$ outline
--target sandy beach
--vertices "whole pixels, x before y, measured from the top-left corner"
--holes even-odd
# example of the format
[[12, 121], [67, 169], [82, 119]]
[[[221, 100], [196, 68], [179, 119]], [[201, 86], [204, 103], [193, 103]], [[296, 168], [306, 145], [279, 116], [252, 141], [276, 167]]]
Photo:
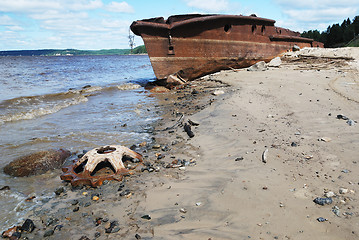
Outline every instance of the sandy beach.
[[[47, 239], [257, 239], [359, 239], [359, 181], [358, 177], [359, 167], [358, 149], [359, 143], [358, 123], [359, 113], [359, 48], [337, 49], [306, 49], [281, 56], [282, 62], [279, 67], [269, 67], [263, 71], [250, 71], [243, 69], [224, 71], [204, 77], [176, 90], [158, 95], [162, 103], [163, 119], [158, 126], [154, 136], [155, 144], [135, 149], [144, 156], [148, 168], [125, 179], [124, 183], [112, 181], [96, 189], [86, 187], [72, 189], [70, 184], [59, 183], [63, 188], [59, 195], [49, 200], [29, 213], [27, 217], [34, 221], [37, 230], [27, 236], [31, 239], [39, 239], [47, 233]], [[190, 138], [183, 129], [183, 124], [189, 120], [200, 125], [191, 127], [195, 137]], [[312, 200], [319, 198], [331, 198], [330, 204], [319, 205]], [[93, 201], [93, 195], [99, 196], [99, 200]]]

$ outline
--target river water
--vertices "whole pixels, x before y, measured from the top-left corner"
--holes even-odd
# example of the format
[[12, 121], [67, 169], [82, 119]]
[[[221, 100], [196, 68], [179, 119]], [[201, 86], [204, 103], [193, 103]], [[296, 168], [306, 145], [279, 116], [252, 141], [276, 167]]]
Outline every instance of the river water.
[[[156, 101], [143, 87], [146, 83], [155, 79], [148, 56], [144, 55], [133, 56], [64, 56], [48, 57], [44, 56], [22, 57], [0, 57], [0, 187], [9, 186], [10, 190], [0, 190], [0, 232], [18, 222], [27, 211], [37, 203], [53, 196], [54, 187], [62, 185], [59, 178], [60, 170], [52, 171], [42, 175], [33, 177], [15, 178], [3, 173], [2, 168], [11, 161], [21, 156], [42, 150], [63, 148], [75, 152], [81, 152], [99, 146], [111, 144], [117, 144], [129, 146], [145, 141], [150, 141], [152, 125], [159, 117], [159, 113], [156, 107]], [[30, 202], [25, 201], [30, 196], [37, 196]]]

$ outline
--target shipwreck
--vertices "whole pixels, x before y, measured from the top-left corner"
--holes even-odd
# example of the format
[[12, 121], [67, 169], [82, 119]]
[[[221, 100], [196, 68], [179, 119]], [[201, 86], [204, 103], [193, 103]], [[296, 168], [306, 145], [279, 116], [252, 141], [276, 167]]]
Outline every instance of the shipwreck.
[[160, 80], [167, 80], [167, 84], [176, 83], [182, 83], [212, 73], [222, 70], [234, 68], [243, 68], [248, 67], [260, 61], [268, 62], [275, 57], [296, 47], [323, 47], [323, 44], [307, 38], [300, 37], [300, 33], [283, 28], [274, 26], [275, 21], [270, 19], [260, 18], [253, 15], [249, 16], [235, 15], [211, 15], [192, 14], [188, 15], [177, 15], [171, 16], [166, 20], [162, 17], [134, 21], [131, 25], [131, 29], [134, 34], [141, 36], [144, 42], [156, 77]]

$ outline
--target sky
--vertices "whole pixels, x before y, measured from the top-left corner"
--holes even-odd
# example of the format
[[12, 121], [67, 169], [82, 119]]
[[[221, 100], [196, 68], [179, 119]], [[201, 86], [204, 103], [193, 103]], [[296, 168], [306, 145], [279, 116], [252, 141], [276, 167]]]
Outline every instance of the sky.
[[[136, 20], [162, 16], [166, 18], [171, 15], [195, 13], [238, 14], [246, 15], [255, 14], [259, 17], [277, 20], [275, 25], [301, 32], [306, 30], [317, 29], [324, 32], [330, 24], [342, 23], [344, 19], [352, 19], [359, 14], [359, 0], [231, 0], [129, 0], [125, 1], [117, 0], [0, 0], [0, 50], [51, 49], [65, 49], [70, 48], [86, 50], [129, 48], [128, 39], [130, 24]], [[136, 47], [143, 44], [141, 38], [136, 36], [135, 41]]]

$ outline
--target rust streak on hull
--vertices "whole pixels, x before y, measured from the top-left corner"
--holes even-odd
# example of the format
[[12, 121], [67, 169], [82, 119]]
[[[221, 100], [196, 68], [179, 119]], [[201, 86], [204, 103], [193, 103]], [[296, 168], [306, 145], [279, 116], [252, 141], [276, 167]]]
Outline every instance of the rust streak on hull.
[[143, 38], [155, 74], [158, 79], [165, 79], [174, 74], [184, 81], [191, 80], [204, 75], [225, 69], [247, 67], [259, 61], [268, 61], [284, 52], [292, 49], [295, 45], [301, 48], [306, 47], [323, 47], [323, 44], [316, 42], [311, 39], [303, 38], [296, 32], [274, 26], [275, 20], [260, 18], [253, 16], [221, 15], [195, 15], [179, 15], [169, 17], [166, 21], [162, 18], [156, 18], [137, 21], [133, 22], [131, 26], [132, 31]]

